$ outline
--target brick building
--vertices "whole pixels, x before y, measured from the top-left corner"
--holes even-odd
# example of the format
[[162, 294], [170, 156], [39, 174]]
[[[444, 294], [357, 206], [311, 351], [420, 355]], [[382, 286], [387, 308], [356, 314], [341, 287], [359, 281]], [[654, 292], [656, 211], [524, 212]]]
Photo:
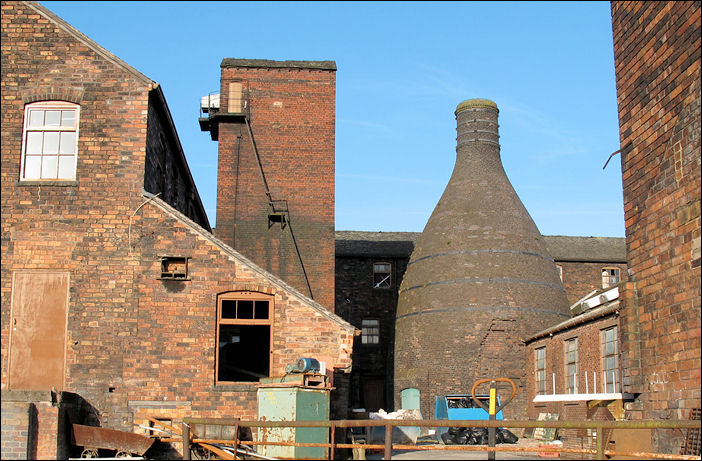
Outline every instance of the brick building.
[[[393, 360], [395, 332], [394, 327], [399, 287], [419, 233], [411, 232], [378, 232], [336, 231], [336, 313], [362, 331], [362, 335], [355, 338], [350, 391], [350, 406], [358, 408], [362, 407], [372, 411], [382, 408], [389, 410], [394, 410]], [[570, 305], [594, 291], [600, 291], [627, 280], [625, 245], [624, 238], [544, 236], [544, 241], [560, 272]], [[606, 270], [608, 276], [603, 279], [602, 273]]]
[[[622, 288], [621, 330], [622, 362], [624, 390], [640, 396], [626, 408], [628, 419], [688, 419], [692, 410], [700, 407], [700, 93], [701, 89], [700, 70], [700, 2], [615, 2], [611, 3], [620, 134], [627, 252], [632, 279]], [[657, 431], [653, 437], [653, 447], [664, 452], [678, 452], [681, 442], [680, 435], [673, 431]]]
[[[608, 420], [623, 419], [623, 407], [625, 400], [631, 400], [632, 396], [622, 392], [621, 375], [619, 360], [619, 285], [599, 290], [593, 295], [572, 306], [570, 311], [575, 315], [570, 319], [552, 326], [525, 339], [528, 369], [525, 389], [529, 403], [527, 415], [529, 419], [537, 419], [543, 412], [568, 421], [587, 420]], [[560, 430], [558, 436], [568, 447], [595, 447], [595, 434], [589, 430]]]
[[278, 276], [328, 309], [333, 311], [334, 288], [335, 120], [335, 78], [336, 64], [332, 61], [283, 61], [232, 59], [222, 60], [220, 93], [205, 99], [201, 128], [210, 133], [213, 140], [218, 140], [219, 155], [218, 170], [216, 236], [270, 272]]
[[66, 415], [73, 414], [71, 420], [131, 431], [148, 416], [178, 421], [183, 416], [256, 418], [256, 385], [260, 376], [282, 376], [286, 365], [304, 356], [324, 361], [337, 389], [332, 414], [345, 410], [345, 378], [350, 366], [354, 328], [326, 308], [245, 257], [212, 235], [160, 86], [99, 46], [36, 2], [2, 2], [2, 333], [2, 458], [63, 457], [68, 453], [65, 429]]

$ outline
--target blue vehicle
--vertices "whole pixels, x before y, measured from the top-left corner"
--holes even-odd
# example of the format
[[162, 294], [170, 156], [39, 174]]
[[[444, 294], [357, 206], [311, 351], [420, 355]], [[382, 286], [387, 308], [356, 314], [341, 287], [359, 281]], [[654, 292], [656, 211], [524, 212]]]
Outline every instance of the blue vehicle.
[[[435, 419], [462, 420], [489, 420], [489, 413], [473, 401], [470, 394], [452, 394], [448, 395], [435, 397]], [[479, 394], [475, 396], [488, 407], [489, 401], [489, 394]], [[448, 431], [449, 427], [438, 427], [436, 436], [439, 441], [443, 440], [440, 436]], [[505, 420], [501, 410], [494, 417], [498, 420]], [[497, 398], [497, 407], [501, 406], [499, 396]]]

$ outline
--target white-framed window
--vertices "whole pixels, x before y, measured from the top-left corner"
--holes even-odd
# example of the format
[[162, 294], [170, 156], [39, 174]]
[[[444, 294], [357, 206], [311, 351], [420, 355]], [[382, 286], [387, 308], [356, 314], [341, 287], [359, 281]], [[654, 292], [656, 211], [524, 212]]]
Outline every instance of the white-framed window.
[[601, 330], [602, 346], [602, 370], [604, 377], [604, 392], [611, 393], [616, 392], [617, 385], [618, 365], [618, 349], [617, 345], [618, 339], [617, 325], [609, 328]]
[[608, 288], [616, 286], [620, 283], [620, 269], [612, 267], [606, 267], [602, 269], [602, 288]]
[[391, 274], [392, 276], [391, 264], [386, 262], [377, 262], [373, 264], [373, 288], [385, 289], [389, 289], [391, 286]]
[[379, 344], [379, 338], [380, 334], [379, 321], [378, 319], [362, 319], [362, 333], [361, 340], [362, 344], [367, 345], [375, 345]]
[[578, 393], [577, 384], [578, 360], [578, 342], [577, 337], [564, 341], [565, 350], [566, 394], [573, 394]]
[[536, 374], [535, 378], [536, 388], [536, 395], [546, 395], [546, 347], [541, 347], [536, 349], [535, 350], [535, 364]]
[[23, 131], [22, 156], [20, 174], [20, 180], [74, 180], [76, 176], [77, 147], [80, 106], [72, 103], [59, 101], [44, 101], [25, 105], [25, 111]]

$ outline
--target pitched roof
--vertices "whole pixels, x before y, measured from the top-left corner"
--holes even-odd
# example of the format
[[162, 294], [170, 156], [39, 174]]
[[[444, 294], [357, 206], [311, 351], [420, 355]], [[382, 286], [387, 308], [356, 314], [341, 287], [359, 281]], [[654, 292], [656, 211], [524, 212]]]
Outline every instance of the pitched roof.
[[[376, 257], [380, 256], [397, 257], [409, 257], [421, 232], [377, 232], [355, 231], [336, 231], [336, 255], [341, 256], [347, 256]], [[624, 238], [597, 237], [544, 236], [545, 243], [551, 255], [555, 261], [574, 262], [597, 262], [626, 263], [626, 247]]]
[[111, 53], [62, 19], [40, 4], [32, 1], [23, 1], [24, 4], [35, 11], [42, 16], [54, 23], [61, 29], [93, 50], [97, 54], [113, 64], [121, 68], [131, 74], [146, 85], [153, 87], [157, 86], [158, 84]]
[[151, 203], [156, 206], [175, 219], [181, 222], [191, 231], [208, 241], [229, 257], [239, 263], [244, 265], [249, 269], [255, 272], [270, 283], [276, 286], [282, 291], [304, 303], [321, 315], [331, 321], [336, 323], [349, 332], [353, 334], [356, 329], [350, 324], [315, 301], [304, 295], [281, 279], [261, 268], [238, 252], [217, 238], [199, 225], [164, 201], [156, 196], [146, 191], [142, 191], [143, 196], [148, 199], [146, 203]]

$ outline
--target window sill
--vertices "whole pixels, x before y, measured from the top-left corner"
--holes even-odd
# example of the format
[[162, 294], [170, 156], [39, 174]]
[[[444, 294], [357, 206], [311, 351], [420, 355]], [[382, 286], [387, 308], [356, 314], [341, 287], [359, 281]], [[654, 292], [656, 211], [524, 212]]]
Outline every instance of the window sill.
[[21, 186], [41, 186], [64, 187], [70, 187], [79, 185], [77, 180], [18, 180], [16, 185]]

